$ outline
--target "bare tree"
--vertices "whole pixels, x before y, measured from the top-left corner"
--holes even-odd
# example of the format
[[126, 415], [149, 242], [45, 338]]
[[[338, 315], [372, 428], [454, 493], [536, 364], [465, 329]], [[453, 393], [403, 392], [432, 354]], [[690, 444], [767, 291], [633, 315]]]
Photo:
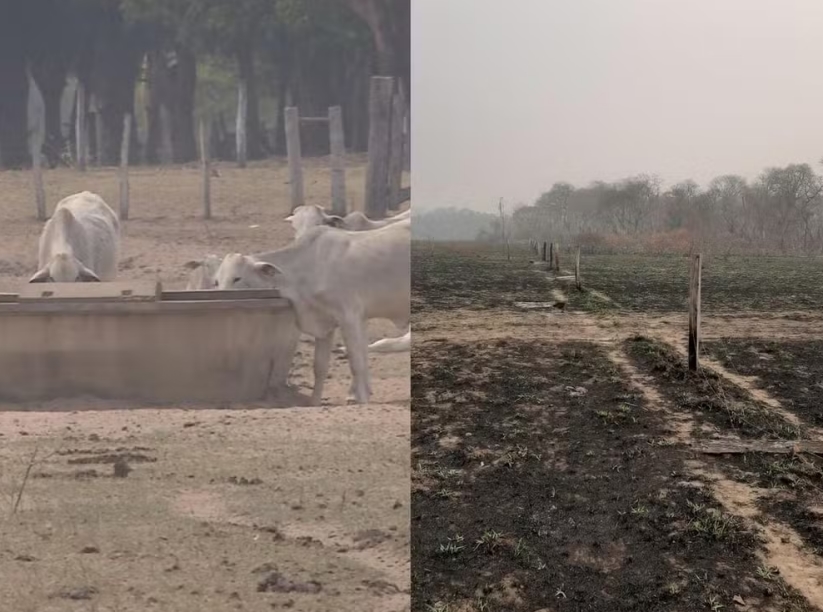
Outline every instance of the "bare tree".
[[765, 171], [760, 179], [769, 203], [769, 209], [774, 218], [775, 230], [779, 239], [779, 247], [782, 252], [786, 252], [793, 231], [803, 232], [804, 249], [808, 247], [808, 240], [810, 236], [810, 224], [821, 204], [821, 192], [823, 188], [820, 177], [816, 175], [808, 164], [793, 164], [783, 168], [772, 168]]

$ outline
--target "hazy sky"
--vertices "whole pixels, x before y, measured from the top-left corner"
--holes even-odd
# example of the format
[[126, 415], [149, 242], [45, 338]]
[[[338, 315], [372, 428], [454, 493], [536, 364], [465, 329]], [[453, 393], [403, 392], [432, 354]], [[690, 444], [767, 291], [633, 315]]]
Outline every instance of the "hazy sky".
[[460, 206], [492, 210], [501, 196], [509, 203], [530, 203], [554, 182], [564, 179], [580, 186], [596, 179], [613, 180], [644, 172], [659, 174], [666, 185], [690, 177], [705, 185], [714, 175], [733, 173], [754, 178], [764, 167], [807, 161], [819, 171], [823, 150], [823, 0], [412, 0], [412, 154], [415, 207]]

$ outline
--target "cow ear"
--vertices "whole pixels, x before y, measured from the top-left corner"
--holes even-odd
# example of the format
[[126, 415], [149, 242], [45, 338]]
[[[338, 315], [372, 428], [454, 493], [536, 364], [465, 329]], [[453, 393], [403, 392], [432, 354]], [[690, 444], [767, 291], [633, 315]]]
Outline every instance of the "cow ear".
[[295, 217], [294, 214], [291, 214], [285, 218], [285, 221], [289, 222], [293, 221]]
[[91, 270], [85, 266], [81, 266], [78, 277], [81, 282], [101, 282], [100, 278]]
[[48, 267], [44, 267], [36, 272], [28, 281], [30, 283], [43, 283], [48, 281], [49, 275], [49, 271]]
[[326, 225], [337, 228], [343, 228], [344, 220], [341, 216], [333, 215], [326, 218]]
[[193, 270], [198, 268], [203, 265], [203, 261], [191, 260], [184, 264], [185, 268]]
[[255, 262], [253, 266], [255, 270], [268, 277], [273, 277], [278, 273], [282, 274], [282, 270], [277, 266], [273, 264], [266, 262]]

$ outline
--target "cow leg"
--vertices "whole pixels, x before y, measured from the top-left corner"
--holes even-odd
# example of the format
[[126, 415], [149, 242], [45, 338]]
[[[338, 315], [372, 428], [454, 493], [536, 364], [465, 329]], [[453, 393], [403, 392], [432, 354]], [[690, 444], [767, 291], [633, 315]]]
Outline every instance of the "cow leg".
[[332, 344], [334, 336], [334, 329], [326, 337], [316, 337], [314, 341], [314, 384], [312, 396], [312, 405], [316, 406], [321, 404], [324, 385], [328, 373], [331, 355]]
[[371, 394], [368, 366], [368, 344], [365, 327], [365, 323], [359, 315], [355, 315], [342, 322], [341, 327], [353, 380], [351, 389], [358, 404], [367, 404]]

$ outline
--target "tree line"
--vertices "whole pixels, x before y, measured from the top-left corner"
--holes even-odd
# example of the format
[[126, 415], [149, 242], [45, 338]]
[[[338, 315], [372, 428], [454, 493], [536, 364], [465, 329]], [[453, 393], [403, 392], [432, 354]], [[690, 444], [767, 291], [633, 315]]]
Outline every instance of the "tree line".
[[[664, 190], [660, 179], [653, 175], [641, 175], [614, 182], [596, 181], [585, 187], [577, 187], [565, 182], [556, 183], [530, 206], [519, 207], [511, 215], [510, 238], [517, 240], [558, 241], [563, 244], [575, 243], [591, 250], [641, 250], [648, 248], [664, 251], [698, 247], [719, 252], [768, 252], [786, 254], [823, 254], [823, 178], [808, 164], [791, 164], [767, 169], [751, 182], [738, 175], [725, 175], [714, 178], [704, 188], [692, 180], [684, 180]], [[500, 224], [495, 224], [478, 238], [488, 240], [500, 238]]]
[[[94, 113], [98, 120], [90, 122], [92, 154], [103, 163], [115, 163], [119, 157], [124, 115], [130, 114], [143, 137], [132, 139], [131, 157], [151, 164], [169, 157], [175, 162], [186, 162], [196, 158], [196, 120], [205, 118], [211, 125], [213, 155], [232, 156], [231, 134], [234, 121], [227, 108], [241, 81], [247, 93], [246, 135], [249, 159], [284, 153], [283, 110], [288, 104], [298, 106], [302, 115], [325, 115], [329, 106], [342, 106], [348, 148], [363, 151], [367, 146], [369, 78], [373, 73], [397, 77], [408, 105], [410, 97], [410, 0], [6, 0], [0, 9], [0, 167], [17, 168], [30, 164], [28, 104], [31, 79], [37, 84], [45, 109], [45, 140], [42, 151], [53, 167], [74, 144], [75, 132], [66, 128], [77, 114], [76, 104], [66, 122], [66, 102], [78, 82], [84, 87], [85, 113]], [[319, 126], [307, 125], [303, 138], [303, 153], [318, 154], [328, 150], [328, 134]], [[227, 95], [222, 80], [232, 79]], [[222, 91], [222, 101], [209, 98]]]

